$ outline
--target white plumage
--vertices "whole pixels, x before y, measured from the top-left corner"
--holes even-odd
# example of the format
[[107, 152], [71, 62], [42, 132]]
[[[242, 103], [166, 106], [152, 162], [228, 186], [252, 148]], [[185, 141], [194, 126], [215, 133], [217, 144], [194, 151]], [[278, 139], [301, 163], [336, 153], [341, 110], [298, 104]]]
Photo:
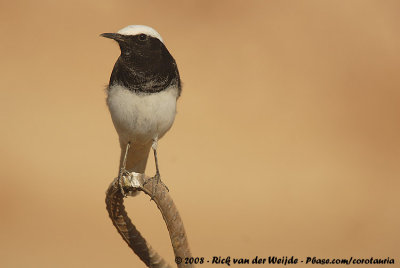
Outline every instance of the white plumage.
[[176, 112], [176, 102], [178, 95], [178, 88], [175, 86], [171, 86], [165, 90], [155, 94], [137, 93], [119, 85], [113, 85], [108, 90], [107, 104], [109, 108], [113, 122], [119, 136], [121, 151], [121, 165], [122, 163], [124, 151], [128, 142], [131, 142], [132, 148], [129, 152], [127, 164], [126, 166], [128, 170], [140, 173], [144, 172], [146, 167], [148, 155], [153, 142], [161, 138], [171, 127], [174, 121]]
[[178, 88], [175, 86], [171, 86], [163, 91], [155, 94], [138, 93], [133, 92], [122, 86], [118, 85], [114, 85], [109, 88], [107, 102], [115, 127], [120, 137], [121, 142], [126, 143], [130, 141], [134, 143], [145, 144], [151, 141], [161, 138], [170, 128], [173, 124], [176, 112], [176, 102], [178, 94]]
[[161, 36], [157, 31], [152, 28], [148, 26], [142, 25], [130, 25], [116, 32], [123, 35], [130, 35], [145, 34], [156, 38], [163, 42], [163, 40]]

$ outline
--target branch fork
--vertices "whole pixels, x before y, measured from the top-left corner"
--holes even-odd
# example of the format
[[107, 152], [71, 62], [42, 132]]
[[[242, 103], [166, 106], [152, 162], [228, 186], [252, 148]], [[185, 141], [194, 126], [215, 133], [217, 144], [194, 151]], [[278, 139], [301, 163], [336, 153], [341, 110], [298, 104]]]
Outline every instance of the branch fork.
[[[128, 216], [123, 203], [123, 199], [125, 196], [135, 196], [138, 191], [142, 191], [154, 200], [163, 217], [165, 223], [166, 223], [176, 259], [183, 259], [192, 257], [189, 247], [182, 220], [176, 207], [167, 189], [160, 183], [153, 185], [156, 182], [142, 173], [124, 171], [120, 175], [120, 179], [115, 178], [109, 187], [106, 193], [106, 200], [107, 210], [112, 221], [117, 230], [128, 245], [141, 260], [145, 263], [147, 267], [156, 268], [172, 268], [151, 246], [140, 233], [136, 228]], [[183, 260], [181, 263], [177, 264], [177, 268], [190, 268], [195, 266], [192, 264], [185, 264]]]

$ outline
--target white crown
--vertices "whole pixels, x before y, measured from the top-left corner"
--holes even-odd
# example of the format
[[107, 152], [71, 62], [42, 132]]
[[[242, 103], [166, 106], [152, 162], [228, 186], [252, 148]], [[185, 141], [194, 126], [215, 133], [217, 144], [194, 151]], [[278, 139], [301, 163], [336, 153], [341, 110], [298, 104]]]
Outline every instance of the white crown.
[[162, 42], [163, 42], [163, 40], [161, 36], [157, 31], [152, 28], [148, 26], [142, 25], [130, 25], [116, 32], [123, 35], [133, 35], [142, 34], [142, 33], [158, 39]]

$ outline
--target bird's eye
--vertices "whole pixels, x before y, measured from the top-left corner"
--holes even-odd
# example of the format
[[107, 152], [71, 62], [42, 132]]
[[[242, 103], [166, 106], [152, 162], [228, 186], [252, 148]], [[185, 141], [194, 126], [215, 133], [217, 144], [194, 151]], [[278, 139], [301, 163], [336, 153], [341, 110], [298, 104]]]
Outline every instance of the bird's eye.
[[139, 41], [146, 41], [148, 38], [148, 36], [144, 34], [140, 34], [138, 37]]

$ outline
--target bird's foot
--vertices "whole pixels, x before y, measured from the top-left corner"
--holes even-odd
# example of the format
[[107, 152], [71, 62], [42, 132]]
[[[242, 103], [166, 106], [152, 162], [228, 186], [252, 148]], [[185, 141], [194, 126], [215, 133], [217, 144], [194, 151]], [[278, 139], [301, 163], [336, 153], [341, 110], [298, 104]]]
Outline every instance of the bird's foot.
[[159, 173], [156, 173], [155, 176], [152, 177], [147, 179], [143, 184], [143, 186], [144, 186], [151, 181], [152, 181], [152, 190], [151, 197], [150, 201], [153, 200], [156, 193], [156, 188], [159, 183], [169, 192], [169, 189], [162, 181]]
[[125, 168], [121, 168], [119, 173], [118, 180], [118, 185], [122, 195], [124, 196], [122, 197], [127, 197], [127, 195], [124, 189], [125, 185], [126, 187], [124, 177], [129, 175], [129, 173]]

